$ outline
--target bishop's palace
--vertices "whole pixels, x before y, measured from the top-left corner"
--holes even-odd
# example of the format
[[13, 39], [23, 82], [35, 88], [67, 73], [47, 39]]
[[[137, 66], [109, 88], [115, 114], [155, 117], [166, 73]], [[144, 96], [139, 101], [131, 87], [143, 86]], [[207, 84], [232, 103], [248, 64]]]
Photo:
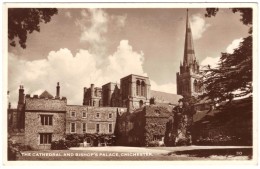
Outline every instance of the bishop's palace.
[[[177, 94], [173, 94], [151, 90], [151, 85], [148, 77], [131, 74], [120, 79], [120, 83], [116, 83], [110, 82], [100, 87], [96, 87], [93, 83], [88, 87], [83, 87], [83, 92], [82, 105], [68, 105], [66, 97], [61, 97], [62, 85], [57, 83], [55, 96], [51, 95], [48, 91], [44, 91], [40, 96], [36, 95], [24, 94], [24, 88], [20, 85], [17, 109], [12, 109], [10, 103], [8, 109], [8, 132], [10, 136], [18, 142], [21, 142], [35, 149], [50, 149], [52, 141], [63, 139], [66, 135], [73, 134], [94, 134], [94, 133], [111, 135], [115, 136], [115, 145], [131, 145], [146, 146], [149, 142], [154, 141], [163, 142], [166, 129], [166, 124], [171, 114], [174, 107], [178, 105], [178, 101], [184, 96], [196, 96], [203, 91], [201, 80], [199, 73], [199, 65], [196, 59], [193, 43], [192, 33], [187, 12], [185, 41], [183, 62], [180, 65], [180, 71], [176, 74], [177, 82]], [[109, 141], [101, 140], [96, 141], [86, 137], [85, 143], [89, 146], [110, 145]], [[148, 129], [153, 127], [153, 131]]]

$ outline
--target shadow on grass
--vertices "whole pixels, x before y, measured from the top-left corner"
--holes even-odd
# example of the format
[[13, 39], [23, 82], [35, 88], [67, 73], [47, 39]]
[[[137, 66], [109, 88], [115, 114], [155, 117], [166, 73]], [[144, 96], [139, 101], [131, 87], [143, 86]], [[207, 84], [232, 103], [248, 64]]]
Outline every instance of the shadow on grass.
[[248, 156], [249, 159], [252, 159], [252, 148], [240, 148], [226, 149], [222, 148], [224, 149], [203, 149], [191, 150], [177, 151], [169, 153], [167, 154], [170, 155], [187, 155], [191, 157], [204, 157], [206, 158], [212, 156], [244, 156]]

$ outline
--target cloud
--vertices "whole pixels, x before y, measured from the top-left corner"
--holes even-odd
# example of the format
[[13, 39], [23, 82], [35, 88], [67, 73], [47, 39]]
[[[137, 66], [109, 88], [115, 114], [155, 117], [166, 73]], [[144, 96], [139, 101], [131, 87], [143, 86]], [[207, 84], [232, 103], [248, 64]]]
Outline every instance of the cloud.
[[242, 43], [243, 39], [244, 38], [241, 38], [233, 40], [231, 44], [230, 43], [226, 49], [226, 52], [232, 54], [234, 51], [234, 49], [238, 48], [241, 41]]
[[[80, 50], [73, 56], [70, 50], [66, 48], [59, 49], [58, 51], [50, 51], [46, 59], [31, 61], [23, 60], [11, 53], [9, 53], [8, 59], [8, 88], [10, 92], [10, 101], [14, 107], [15, 106], [18, 98], [18, 86], [23, 84], [25, 89], [25, 94], [41, 94], [42, 91], [46, 90], [55, 96], [56, 83], [60, 81], [61, 91], [61, 96], [67, 97], [69, 104], [82, 104], [83, 94], [83, 87], [88, 87], [92, 82], [97, 86], [101, 86], [109, 82], [119, 82], [122, 77], [131, 74], [135, 74], [147, 76], [143, 68], [144, 59], [144, 55], [142, 51], [138, 52], [134, 51], [128, 40], [121, 40], [117, 48], [117, 50], [104, 61], [104, 67], [97, 67], [97, 56], [87, 50]], [[152, 89], [155, 90], [176, 93], [176, 85], [171, 83], [159, 85], [151, 79]]]
[[[80, 20], [76, 20], [76, 25], [80, 27], [82, 31], [80, 39], [81, 42], [88, 42], [93, 45], [95, 43], [104, 41], [103, 34], [107, 32], [108, 15], [103, 10], [99, 9], [87, 9], [86, 11], [84, 8], [81, 12], [81, 18]], [[89, 12], [89, 16], [88, 14]]]
[[212, 69], [213, 68], [215, 68], [219, 65], [218, 64], [220, 57], [206, 57], [201, 63], [202, 68], [203, 66], [207, 66], [210, 65]]
[[209, 26], [210, 28], [210, 24], [206, 23], [205, 19], [199, 14], [195, 14], [197, 15], [192, 15], [191, 20], [191, 27], [194, 40], [199, 39], [201, 38], [203, 34], [207, 29]]

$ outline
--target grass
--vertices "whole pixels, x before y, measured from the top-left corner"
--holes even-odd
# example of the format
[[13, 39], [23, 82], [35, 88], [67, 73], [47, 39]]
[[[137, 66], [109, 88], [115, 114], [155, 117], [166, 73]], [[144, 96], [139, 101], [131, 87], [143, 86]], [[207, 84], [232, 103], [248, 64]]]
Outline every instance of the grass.
[[[89, 149], [83, 150], [54, 150], [32, 151], [25, 151], [21, 153], [24, 154], [19, 156], [18, 160], [35, 161], [174, 161], [179, 160], [183, 161], [190, 160], [244, 160], [250, 160], [252, 156], [252, 148], [233, 148], [231, 149], [227, 148], [209, 149], [211, 148], [203, 149], [193, 149], [185, 150], [181, 151], [180, 148], [174, 151], [173, 148], [169, 148], [168, 153], [156, 152], [154, 148], [139, 148], [143, 151], [139, 151], [137, 147], [135, 152], [130, 148], [125, 147], [120, 151], [102, 151], [87, 150]], [[167, 147], [163, 147], [163, 148], [159, 150], [167, 150]], [[138, 156], [132, 156], [134, 152], [140, 154], [134, 154]]]

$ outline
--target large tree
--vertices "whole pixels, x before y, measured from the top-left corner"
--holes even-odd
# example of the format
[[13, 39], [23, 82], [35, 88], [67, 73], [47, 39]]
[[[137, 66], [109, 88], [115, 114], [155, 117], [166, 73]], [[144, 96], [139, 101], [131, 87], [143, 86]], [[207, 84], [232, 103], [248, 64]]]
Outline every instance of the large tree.
[[[201, 97], [207, 97], [215, 101], [220, 102], [228, 100], [231, 101], [235, 97], [239, 97], [248, 95], [252, 93], [252, 8], [232, 8], [233, 13], [240, 12], [241, 16], [241, 22], [245, 25], [249, 26], [249, 36], [243, 39], [238, 48], [235, 49], [233, 53], [222, 53], [217, 67], [212, 69], [209, 65], [203, 71], [204, 79], [203, 81], [205, 89], [205, 93]], [[207, 17], [216, 16], [217, 12], [218, 12], [218, 8], [209, 8], [205, 10], [208, 12], [204, 15]]]
[[50, 22], [52, 16], [58, 13], [58, 10], [55, 8], [9, 8], [8, 11], [8, 35], [9, 43], [12, 47], [16, 46], [16, 38], [18, 38], [20, 46], [23, 48], [26, 48], [26, 44], [27, 36], [28, 32], [29, 34], [35, 31], [40, 32], [40, 28], [39, 24], [43, 22], [43, 23], [47, 23]]

